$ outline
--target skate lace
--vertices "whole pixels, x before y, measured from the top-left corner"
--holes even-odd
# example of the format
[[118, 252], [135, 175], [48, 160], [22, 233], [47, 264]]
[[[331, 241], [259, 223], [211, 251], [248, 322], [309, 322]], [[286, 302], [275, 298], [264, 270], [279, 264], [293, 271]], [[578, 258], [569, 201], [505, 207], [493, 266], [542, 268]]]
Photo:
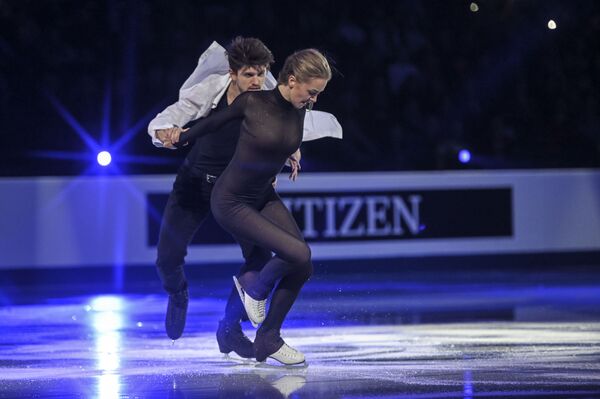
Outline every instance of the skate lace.
[[261, 317], [261, 318], [265, 316], [266, 300], [256, 300], [252, 299], [251, 303], [253, 312], [259, 317]]
[[297, 350], [284, 343], [282, 347], [278, 351], [281, 355], [286, 357], [290, 359], [295, 359], [300, 357], [300, 352]]

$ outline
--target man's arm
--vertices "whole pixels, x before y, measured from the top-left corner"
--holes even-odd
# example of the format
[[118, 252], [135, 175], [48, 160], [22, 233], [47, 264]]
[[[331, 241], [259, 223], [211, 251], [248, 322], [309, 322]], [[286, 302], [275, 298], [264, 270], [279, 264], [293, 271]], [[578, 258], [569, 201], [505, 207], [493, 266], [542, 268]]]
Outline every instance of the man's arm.
[[228, 75], [229, 67], [224, 48], [214, 41], [200, 56], [196, 68], [180, 88], [178, 101], [168, 107], [154, 118], [148, 126], [148, 133], [151, 137], [154, 145], [158, 147], [166, 147], [166, 143], [170, 136], [168, 129], [184, 126], [191, 121], [207, 115], [212, 108], [212, 104], [216, 96], [218, 101], [228, 83]]
[[228, 75], [213, 74], [207, 77], [201, 82], [191, 87], [186, 88], [180, 91], [180, 99], [166, 108], [151, 121], [148, 126], [148, 133], [152, 139], [153, 144], [158, 147], [174, 148], [170, 146], [165, 145], [165, 138], [169, 138], [168, 133], [168, 129], [178, 128], [180, 133], [183, 126], [192, 121], [208, 115], [212, 109], [214, 104], [219, 100], [224, 93], [229, 81]]

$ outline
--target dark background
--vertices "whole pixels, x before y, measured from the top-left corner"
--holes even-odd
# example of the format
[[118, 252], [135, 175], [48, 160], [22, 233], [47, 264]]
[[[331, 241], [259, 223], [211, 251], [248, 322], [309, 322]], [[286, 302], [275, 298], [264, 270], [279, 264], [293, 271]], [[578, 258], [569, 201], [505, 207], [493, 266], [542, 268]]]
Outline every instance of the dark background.
[[[214, 39], [226, 46], [235, 35], [260, 37], [276, 56], [275, 75], [288, 54], [300, 48], [317, 47], [331, 58], [337, 71], [315, 108], [334, 113], [344, 128], [344, 141], [325, 139], [303, 145], [303, 171], [413, 170], [598, 167], [600, 163], [600, 2], [589, 0], [478, 0], [479, 12], [470, 12], [468, 0], [343, 2], [333, 1], [272, 2], [268, 1], [0, 0], [0, 124], [4, 141], [0, 151], [0, 176], [71, 175], [99, 173], [93, 166], [96, 151], [103, 147], [112, 150], [115, 163], [103, 173], [127, 174], [174, 173], [184, 153], [153, 148], [146, 132], [147, 123], [163, 108], [176, 100], [180, 85], [194, 69], [199, 56]], [[455, 157], [460, 148], [468, 148], [473, 154], [472, 162], [463, 166]], [[554, 19], [559, 27], [552, 31], [547, 28], [548, 19]]]

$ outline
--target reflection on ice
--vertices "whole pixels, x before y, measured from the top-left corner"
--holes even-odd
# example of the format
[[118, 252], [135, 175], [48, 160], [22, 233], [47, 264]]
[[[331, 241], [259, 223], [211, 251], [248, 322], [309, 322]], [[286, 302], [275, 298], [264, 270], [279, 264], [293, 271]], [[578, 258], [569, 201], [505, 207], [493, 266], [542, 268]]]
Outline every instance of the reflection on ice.
[[100, 335], [120, 330], [123, 326], [123, 317], [121, 313], [117, 313], [112, 311], [105, 311], [107, 312], [93, 313], [93, 323], [92, 325], [97, 334]]
[[123, 326], [123, 316], [124, 302], [122, 298], [113, 296], [104, 296], [91, 299], [90, 309], [92, 312], [92, 326], [94, 330], [95, 353], [97, 368], [101, 374], [97, 378], [97, 385], [98, 399], [116, 399], [120, 397], [120, 384], [119, 369], [121, 365], [121, 329]]
[[97, 385], [98, 399], [117, 399], [121, 397], [120, 392], [120, 380], [118, 375], [112, 374], [105, 374], [97, 377]]
[[95, 337], [97, 362], [98, 369], [104, 372], [111, 372], [119, 369], [120, 365], [120, 355], [119, 350], [120, 338], [118, 332], [104, 332]]
[[472, 374], [471, 370], [465, 370], [463, 374], [464, 382], [464, 386], [463, 390], [464, 394], [464, 399], [473, 399], [473, 391]]
[[89, 307], [92, 310], [98, 312], [104, 312], [119, 311], [123, 310], [124, 305], [124, 301], [122, 297], [116, 296], [98, 296], [91, 299]]

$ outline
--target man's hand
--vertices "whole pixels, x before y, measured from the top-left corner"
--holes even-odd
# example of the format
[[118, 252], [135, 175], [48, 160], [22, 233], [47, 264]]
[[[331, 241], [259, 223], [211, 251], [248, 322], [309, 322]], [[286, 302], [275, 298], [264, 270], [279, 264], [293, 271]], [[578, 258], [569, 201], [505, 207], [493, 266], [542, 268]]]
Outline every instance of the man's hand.
[[167, 148], [174, 148], [171, 141], [172, 131], [177, 128], [175, 127], [171, 128], [161, 129], [155, 130], [156, 138], [161, 141], [164, 147]]
[[301, 169], [300, 161], [301, 157], [301, 153], [299, 148], [295, 153], [290, 156], [289, 159], [290, 166], [292, 170], [289, 176], [289, 180], [295, 181]]
[[171, 128], [163, 129], [156, 130], [156, 136], [163, 144], [165, 148], [175, 148], [173, 145], [179, 141], [180, 133], [188, 129], [182, 129], [176, 126]]

